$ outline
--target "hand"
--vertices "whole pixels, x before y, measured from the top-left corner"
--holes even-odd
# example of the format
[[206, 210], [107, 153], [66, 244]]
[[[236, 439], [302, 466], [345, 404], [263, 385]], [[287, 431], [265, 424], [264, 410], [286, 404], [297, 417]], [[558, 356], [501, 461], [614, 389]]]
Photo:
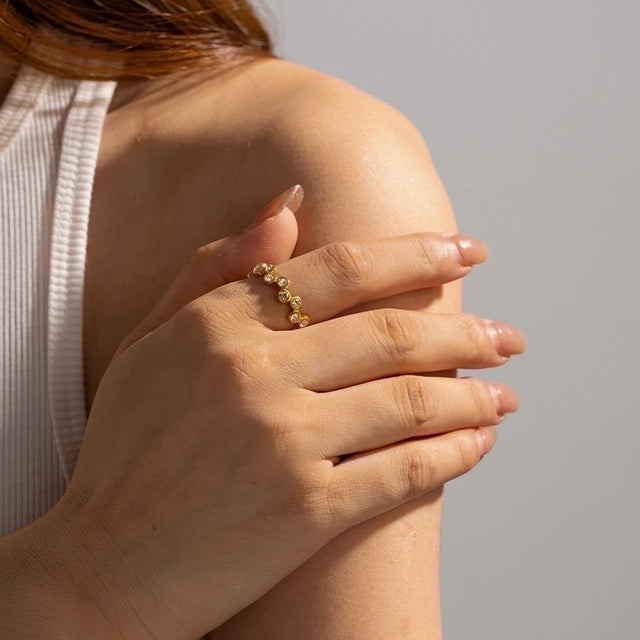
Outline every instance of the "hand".
[[459, 238], [428, 233], [376, 241], [334, 244], [285, 262], [278, 270], [291, 280], [293, 293], [300, 294], [313, 325], [293, 331], [273, 290], [257, 278], [228, 284], [197, 298], [149, 333], [120, 351], [106, 372], [95, 399], [75, 473], [58, 514], [59, 534], [79, 550], [71, 563], [56, 569], [118, 625], [121, 637], [196, 638], [250, 604], [342, 531], [429, 491], [472, 468], [494, 443], [494, 425], [517, 406], [517, 397], [506, 385], [415, 375], [447, 369], [496, 366], [523, 348], [523, 339], [517, 330], [464, 315], [437, 315], [387, 309], [334, 317], [367, 301], [450, 281], [470, 271], [461, 257]]
[[298, 184], [271, 201], [255, 218], [250, 227], [243, 232], [200, 247], [172, 282], [167, 291], [152, 311], [119, 345], [116, 356], [123, 352], [126, 348], [164, 323], [185, 305], [208, 292], [230, 282], [246, 277], [247, 266], [264, 259], [275, 264], [291, 258], [298, 236], [297, 222], [294, 215], [304, 199], [304, 192]]

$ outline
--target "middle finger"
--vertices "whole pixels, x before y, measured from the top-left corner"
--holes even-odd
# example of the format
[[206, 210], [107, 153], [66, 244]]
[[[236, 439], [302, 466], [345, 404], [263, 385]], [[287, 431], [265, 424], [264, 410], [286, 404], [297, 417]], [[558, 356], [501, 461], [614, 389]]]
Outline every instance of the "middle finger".
[[430, 373], [459, 368], [473, 369], [498, 366], [507, 361], [511, 355], [521, 353], [525, 347], [525, 336], [517, 329], [506, 324], [479, 318], [469, 314], [435, 314], [397, 309], [380, 309], [348, 315], [310, 326], [301, 331], [276, 334], [276, 343], [283, 340], [288, 342], [277, 350], [290, 360], [291, 354], [304, 354], [304, 358], [297, 359], [293, 370], [296, 381], [303, 388], [314, 391], [330, 391], [385, 377], [405, 374]]

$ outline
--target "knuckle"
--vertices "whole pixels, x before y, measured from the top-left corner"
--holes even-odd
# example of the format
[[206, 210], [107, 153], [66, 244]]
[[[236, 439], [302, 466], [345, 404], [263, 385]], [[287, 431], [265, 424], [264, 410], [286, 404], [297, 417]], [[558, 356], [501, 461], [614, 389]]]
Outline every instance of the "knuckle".
[[[260, 375], [254, 386], [254, 391], [260, 384], [269, 396], [265, 417], [272, 442], [271, 446], [277, 451], [285, 466], [294, 460], [298, 460], [304, 457], [310, 448], [310, 442], [308, 425], [312, 422], [304, 417], [307, 412], [304, 393], [296, 393], [292, 396], [290, 387], [287, 390], [286, 397], [281, 396], [279, 392], [273, 389], [271, 380], [268, 353], [263, 353], [258, 368]], [[292, 406], [296, 406], [296, 412], [291, 411]], [[284, 380], [282, 386], [287, 385]]]
[[403, 481], [405, 495], [409, 497], [421, 495], [430, 488], [433, 482], [436, 472], [433, 459], [422, 450], [416, 447], [407, 447], [403, 452], [401, 459], [401, 477]]
[[423, 432], [426, 426], [430, 425], [433, 421], [436, 413], [436, 409], [434, 405], [434, 398], [430, 396], [425, 385], [424, 379], [417, 376], [403, 376], [395, 379], [396, 388], [395, 393], [397, 400], [399, 415], [409, 415], [407, 427], [409, 435], [410, 434]]
[[258, 311], [254, 306], [246, 304], [246, 293], [241, 293], [238, 288], [239, 282], [216, 289], [212, 294], [193, 300], [178, 311], [174, 317], [178, 329], [188, 335], [207, 335], [210, 341], [218, 342], [233, 336], [237, 337], [246, 334], [248, 327], [257, 319]]
[[228, 322], [230, 314], [226, 304], [218, 304], [214, 306], [211, 302], [200, 299], [196, 299], [186, 305], [176, 313], [173, 319], [174, 331], [179, 339], [195, 340], [201, 343], [214, 344], [225, 342], [224, 338], [229, 336], [233, 324]]
[[[271, 352], [267, 345], [260, 343], [254, 343], [250, 349], [240, 340], [232, 340], [218, 347], [218, 359], [231, 378], [244, 380], [248, 389], [251, 390], [251, 396], [260, 396], [255, 391], [258, 385], [265, 385], [264, 380], [268, 380], [271, 372]], [[275, 425], [281, 423], [276, 419]]]
[[469, 438], [469, 432], [457, 432], [453, 435], [454, 440], [456, 455], [460, 465], [460, 471], [458, 475], [465, 473], [477, 465], [480, 460], [480, 456], [477, 444], [475, 440], [475, 435], [473, 434]]
[[172, 320], [172, 324], [175, 332], [179, 339], [198, 339], [209, 332], [211, 325], [210, 311], [199, 299], [186, 305], [176, 314]]
[[198, 268], [203, 266], [211, 257], [211, 250], [207, 245], [203, 245], [196, 249], [192, 254], [188, 262], [188, 264], [194, 267]]
[[272, 349], [267, 341], [253, 340], [248, 343], [246, 331], [242, 332], [228, 305], [218, 304], [214, 305], [199, 299], [188, 304], [173, 316], [168, 324], [174, 352], [188, 358], [193, 362], [200, 362], [215, 375], [219, 376], [222, 370], [231, 376], [242, 372], [246, 377], [255, 378], [265, 374], [272, 360]]
[[342, 485], [332, 482], [327, 485], [324, 495], [326, 500], [322, 506], [322, 512], [321, 519], [325, 520], [327, 525], [337, 528], [351, 510], [353, 499], [351, 494], [349, 485]]
[[476, 417], [475, 424], [477, 425], [486, 424], [488, 418], [493, 417], [495, 413], [495, 409], [486, 383], [476, 379], [468, 379], [468, 392], [469, 400], [473, 413]]
[[196, 249], [191, 255], [187, 264], [190, 279], [199, 282], [204, 290], [209, 290], [220, 286], [221, 280], [217, 256], [213, 245], [203, 245]]
[[430, 237], [419, 237], [418, 244], [419, 258], [421, 265], [421, 270], [425, 273], [431, 274], [439, 270], [440, 262], [438, 259], [438, 253], [435, 249], [433, 239]]
[[346, 514], [349, 510], [349, 493], [335, 487], [324, 470], [317, 470], [313, 473], [309, 473], [308, 469], [306, 474], [299, 474], [298, 481], [291, 494], [289, 502], [296, 514], [302, 517], [312, 531], [319, 532], [328, 537], [323, 542], [327, 542], [333, 537], [332, 532], [338, 533]]
[[329, 272], [339, 286], [351, 289], [356, 288], [368, 280], [373, 270], [373, 258], [370, 252], [361, 244], [350, 242], [339, 242], [326, 245], [319, 250], [318, 255], [322, 268]]
[[472, 315], [468, 314], [461, 314], [459, 320], [460, 325], [465, 341], [468, 355], [471, 361], [479, 361], [486, 359], [487, 349], [487, 334], [485, 326], [479, 319]]
[[374, 312], [371, 317], [376, 335], [376, 344], [386, 351], [387, 356], [394, 359], [403, 361], [411, 358], [418, 351], [420, 344], [420, 332], [416, 322], [410, 314], [394, 309], [384, 309]]

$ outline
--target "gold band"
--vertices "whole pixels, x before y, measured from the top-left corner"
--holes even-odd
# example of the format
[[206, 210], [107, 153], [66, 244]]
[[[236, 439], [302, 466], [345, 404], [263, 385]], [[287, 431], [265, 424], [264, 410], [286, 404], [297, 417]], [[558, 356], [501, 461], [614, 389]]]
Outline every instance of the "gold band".
[[263, 263], [257, 263], [249, 273], [247, 277], [257, 277], [262, 279], [266, 284], [275, 285], [278, 289], [277, 298], [280, 303], [289, 304], [291, 310], [288, 314], [289, 321], [294, 325], [301, 328], [308, 326], [310, 323], [310, 318], [302, 311], [302, 299], [298, 296], [292, 295], [288, 288], [291, 282], [285, 277], [279, 275], [274, 265]]

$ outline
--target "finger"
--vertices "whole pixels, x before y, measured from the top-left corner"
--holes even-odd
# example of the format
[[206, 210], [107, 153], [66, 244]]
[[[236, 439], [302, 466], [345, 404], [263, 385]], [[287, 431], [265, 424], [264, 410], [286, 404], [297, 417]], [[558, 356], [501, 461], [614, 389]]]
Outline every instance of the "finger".
[[[292, 295], [301, 297], [303, 311], [314, 322], [323, 321], [362, 303], [418, 289], [438, 286], [466, 275], [473, 265], [486, 259], [486, 246], [480, 241], [464, 236], [429, 233], [421, 233], [362, 242], [344, 242], [329, 244], [277, 266], [277, 273], [289, 281], [288, 289]], [[258, 270], [259, 277], [249, 279], [255, 295], [262, 296], [264, 320], [272, 329], [291, 328], [286, 312], [276, 313], [278, 286], [274, 284], [275, 293], [267, 299], [260, 280], [265, 270]]]
[[301, 187], [297, 186], [285, 192], [269, 203], [260, 213], [249, 228], [241, 233], [215, 241], [199, 248], [175, 278], [164, 295], [151, 312], [120, 345], [118, 353], [161, 325], [187, 304], [206, 293], [230, 282], [246, 277], [247, 262], [264, 259], [274, 262], [280, 262], [289, 259], [296, 245], [298, 229], [294, 214], [302, 202], [303, 194]]
[[430, 438], [409, 441], [349, 458], [334, 467], [327, 496], [329, 509], [339, 529], [347, 528], [376, 516], [440, 487], [447, 482], [471, 470], [494, 445], [496, 438], [496, 427], [484, 427], [477, 429], [467, 429], [455, 431]]
[[418, 376], [398, 376], [328, 393], [319, 394], [314, 401], [318, 415], [322, 416], [321, 425], [327, 425], [320, 434], [324, 455], [331, 458], [379, 448], [411, 438], [437, 435], [458, 429], [500, 424], [506, 414], [518, 410], [519, 402], [516, 392], [505, 384], [490, 383], [477, 379], [462, 379]]
[[479, 318], [470, 314], [435, 314], [396, 309], [379, 309], [337, 318], [311, 326], [291, 336], [287, 335], [290, 353], [304, 350], [305, 359], [297, 363], [294, 373], [299, 384], [310, 391], [329, 391], [384, 377], [403, 374], [436, 372], [462, 368], [475, 369], [502, 365], [513, 355], [524, 352], [526, 342], [524, 334], [510, 325]]

